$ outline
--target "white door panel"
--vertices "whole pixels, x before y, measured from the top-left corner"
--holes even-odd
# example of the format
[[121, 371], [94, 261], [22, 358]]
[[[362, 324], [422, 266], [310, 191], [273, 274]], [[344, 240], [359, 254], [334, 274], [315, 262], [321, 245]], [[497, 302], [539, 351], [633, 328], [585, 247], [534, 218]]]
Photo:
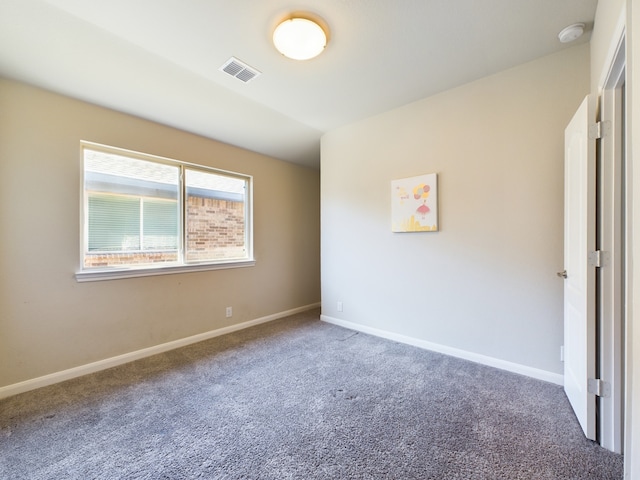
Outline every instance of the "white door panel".
[[595, 195], [596, 189], [595, 140], [589, 138], [589, 125], [595, 123], [595, 99], [587, 96], [565, 130], [565, 221], [564, 257], [566, 276], [564, 290], [564, 389], [584, 432], [589, 439], [596, 440], [596, 397], [587, 391], [589, 378], [595, 378], [596, 353], [595, 348], [596, 329], [595, 324], [595, 268], [589, 265], [588, 257], [590, 252], [595, 250]]

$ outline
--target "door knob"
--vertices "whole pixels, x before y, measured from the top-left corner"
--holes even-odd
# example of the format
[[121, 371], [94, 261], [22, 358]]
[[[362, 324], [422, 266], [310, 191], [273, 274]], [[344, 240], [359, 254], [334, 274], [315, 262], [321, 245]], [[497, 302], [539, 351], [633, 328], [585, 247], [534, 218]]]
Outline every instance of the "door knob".
[[557, 276], [562, 278], [565, 279], [567, 278], [567, 274], [566, 270], [561, 271], [563, 272], [557, 272]]

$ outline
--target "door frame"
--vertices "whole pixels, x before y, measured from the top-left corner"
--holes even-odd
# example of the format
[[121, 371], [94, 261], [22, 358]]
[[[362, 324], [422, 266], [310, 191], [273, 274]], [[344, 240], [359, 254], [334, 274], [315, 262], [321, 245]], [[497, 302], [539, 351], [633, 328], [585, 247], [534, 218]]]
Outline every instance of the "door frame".
[[625, 54], [626, 44], [625, 33], [623, 29], [602, 88], [599, 109], [602, 135], [597, 152], [598, 184], [597, 216], [598, 230], [596, 248], [603, 252], [603, 265], [598, 271], [597, 285], [598, 289], [597, 313], [597, 376], [611, 386], [602, 397], [598, 397], [598, 441], [604, 448], [619, 453], [623, 453], [624, 442], [625, 352], [625, 329], [629, 298], [626, 292], [629, 284], [627, 280], [629, 260], [628, 245], [630, 220], [629, 215], [629, 193], [625, 155], [626, 122], [625, 118], [626, 58]]

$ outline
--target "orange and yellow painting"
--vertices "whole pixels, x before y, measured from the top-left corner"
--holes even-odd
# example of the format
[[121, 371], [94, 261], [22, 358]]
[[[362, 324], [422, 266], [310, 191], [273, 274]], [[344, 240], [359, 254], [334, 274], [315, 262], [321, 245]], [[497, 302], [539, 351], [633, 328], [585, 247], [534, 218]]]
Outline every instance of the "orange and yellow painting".
[[393, 180], [391, 185], [392, 203], [392, 232], [413, 232], [438, 231], [437, 190], [437, 174], [433, 173], [401, 179]]

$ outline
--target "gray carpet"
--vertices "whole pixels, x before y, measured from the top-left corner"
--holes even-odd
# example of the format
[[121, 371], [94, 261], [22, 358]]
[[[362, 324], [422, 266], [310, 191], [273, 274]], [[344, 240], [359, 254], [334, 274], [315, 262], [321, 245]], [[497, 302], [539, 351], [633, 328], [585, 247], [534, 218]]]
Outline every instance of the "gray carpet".
[[622, 479], [622, 458], [585, 439], [560, 387], [532, 379], [340, 328], [320, 321], [318, 311], [304, 313], [84, 377], [0, 401], [0, 478], [7, 479], [380, 479]]

